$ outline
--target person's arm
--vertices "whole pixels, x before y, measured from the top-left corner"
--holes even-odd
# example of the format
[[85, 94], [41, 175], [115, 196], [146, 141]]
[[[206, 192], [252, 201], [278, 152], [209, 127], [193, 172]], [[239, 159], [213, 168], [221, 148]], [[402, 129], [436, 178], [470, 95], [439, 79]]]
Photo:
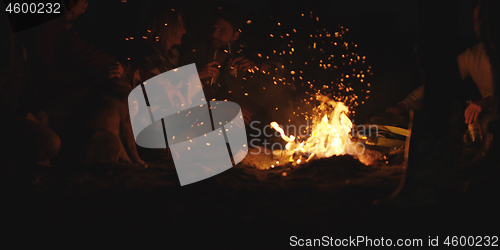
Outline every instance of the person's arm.
[[407, 105], [406, 106], [406, 110], [405, 111], [410, 107], [417, 101], [422, 100], [424, 97], [425, 85], [421, 85], [420, 87], [416, 89], [412, 92], [403, 100], [399, 103]]
[[219, 78], [221, 65], [215, 61], [207, 61], [205, 56], [208, 52], [205, 46], [199, 46], [198, 48], [193, 50], [182, 57], [181, 56], [180, 65], [184, 66], [195, 62], [197, 68], [200, 80], [203, 85], [207, 80], [213, 78]]
[[250, 49], [245, 43], [241, 43], [238, 50], [236, 54], [237, 58], [232, 62], [237, 68], [245, 73], [249, 70], [256, 74], [263, 73], [269, 77], [277, 80], [287, 78], [287, 85], [292, 92], [296, 90], [294, 75], [279, 61], [266, 58], [264, 58], [258, 51]]
[[493, 77], [488, 74], [489, 70], [483, 70], [486, 68], [490, 68], [489, 60], [483, 61], [481, 59], [486, 59], [483, 44], [479, 43], [473, 47], [466, 50], [466, 51], [459, 55], [457, 59], [461, 74], [462, 80], [471, 78], [472, 77], [478, 82], [474, 82], [483, 96], [481, 99], [474, 101], [470, 101], [469, 104], [464, 113], [465, 119], [465, 123], [470, 124], [476, 121], [481, 112], [491, 109], [493, 105], [493, 97], [487, 90], [489, 89], [484, 85], [488, 86], [489, 78]]
[[235, 67], [238, 71], [242, 71], [263, 70], [267, 71], [271, 68], [271, 64], [264, 59], [258, 56], [258, 52], [253, 50], [247, 46], [245, 42], [235, 42], [233, 49], [232, 48], [233, 54], [233, 59], [229, 63], [229, 67]]
[[[117, 65], [116, 58], [106, 53], [100, 51], [91, 46], [72, 31], [58, 25], [55, 23], [37, 31], [36, 41], [40, 43], [35, 46], [37, 56], [40, 60], [40, 64], [44, 66], [44, 70], [48, 73], [49, 78], [59, 82], [57, 78], [66, 80], [72, 78], [78, 80], [82, 75], [92, 80], [99, 80], [117, 76], [111, 72], [116, 71], [118, 67], [122, 73], [121, 65]], [[56, 65], [55, 61], [57, 57], [70, 57], [74, 64], [68, 65]], [[68, 49], [58, 51], [57, 46], [68, 46]], [[68, 53], [75, 53], [68, 55], [57, 55], [62, 51]], [[62, 43], [57, 41], [57, 39], [62, 39]]]
[[472, 56], [473, 56], [470, 48], [467, 49], [467, 50], [462, 53], [457, 57], [457, 61], [459, 69], [460, 75], [462, 81], [464, 80], [471, 75], [470, 72], [471, 66], [474, 66], [471, 64], [473, 61]]
[[152, 53], [146, 57], [143, 63], [142, 62], [143, 75], [141, 76], [143, 81], [145, 81], [157, 75], [161, 74], [170, 70], [174, 68], [173, 67], [168, 60], [161, 55], [160, 54]]
[[220, 71], [219, 69], [220, 65], [218, 62], [214, 61], [207, 64], [198, 72], [200, 80], [202, 80], [201, 81], [203, 85], [204, 80], [212, 78], [216, 78], [217, 79], [219, 77]]
[[78, 63], [87, 70], [95, 74], [100, 74], [101, 77], [107, 78], [108, 76], [109, 67], [113, 65], [117, 62], [116, 58], [106, 53], [100, 51], [96, 49], [83, 40], [75, 34], [71, 33], [70, 36], [76, 52]]
[[418, 101], [423, 99], [424, 97], [425, 86], [421, 84], [421, 86], [410, 93], [407, 97], [397, 104], [397, 106], [388, 108], [386, 109], [386, 113], [391, 113], [394, 115], [399, 115], [406, 111], [411, 107]]
[[493, 96], [490, 95], [477, 101], [471, 102], [470, 101], [469, 105], [465, 111], [465, 122], [466, 124], [470, 124], [476, 121], [480, 113], [484, 111], [492, 108], [493, 100]]
[[[147, 81], [147, 80], [170, 70], [173, 69], [173, 65], [164, 57], [160, 54], [156, 53], [152, 53], [146, 57], [140, 68], [142, 81]], [[185, 104], [187, 96], [185, 97], [180, 90], [180, 86], [176, 86], [177, 83], [173, 84], [168, 84], [165, 79], [161, 78], [156, 80], [157, 82], [158, 91], [164, 91], [166, 96], [158, 95], [154, 95], [154, 97], [148, 97], [150, 104], [156, 101], [154, 98], [161, 98], [166, 97], [169, 101], [172, 106], [179, 108], [183, 105], [180, 104]], [[178, 99], [174, 99], [175, 96]]]
[[[31, 49], [28, 51], [31, 63], [34, 67], [32, 67], [34, 81], [44, 83], [49, 82], [57, 87], [62, 84], [66, 84], [68, 82], [73, 82], [80, 77], [77, 70], [77, 66], [73, 64], [59, 65], [56, 62], [56, 57], [63, 57], [67, 58], [73, 55], [55, 55], [64, 49], [57, 50], [57, 46], [61, 46], [61, 41], [58, 42], [59, 39], [63, 39], [61, 35], [62, 27], [57, 27], [57, 25], [51, 23], [47, 23], [37, 28], [33, 32], [33, 36], [29, 41]], [[64, 46], [71, 46], [68, 44], [64, 44]]]

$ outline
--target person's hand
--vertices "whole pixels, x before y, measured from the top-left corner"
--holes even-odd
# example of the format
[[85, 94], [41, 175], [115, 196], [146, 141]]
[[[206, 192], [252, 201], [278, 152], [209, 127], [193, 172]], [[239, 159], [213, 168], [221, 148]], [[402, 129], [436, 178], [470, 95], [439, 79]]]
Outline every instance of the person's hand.
[[238, 57], [230, 62], [229, 65], [231, 67], [235, 67], [240, 71], [245, 71], [251, 69], [253, 69], [256, 65], [254, 62], [244, 57]]
[[401, 115], [406, 109], [406, 105], [402, 103], [400, 103], [396, 106], [387, 108], [386, 111], [386, 113], [389, 113], [395, 116]]
[[202, 70], [198, 72], [199, 74], [200, 79], [211, 78], [213, 77], [218, 78], [220, 72], [218, 68], [219, 67], [219, 63], [215, 61], [212, 62], [207, 64]]
[[[186, 101], [180, 89], [181, 86], [176, 86], [167, 82], [167, 80], [163, 79], [159, 79], [161, 87], [162, 85], [163, 87], [170, 104], [172, 107], [176, 107], [180, 109], [182, 106], [186, 104]], [[177, 100], [173, 98], [177, 96]]]
[[122, 77], [124, 71], [123, 68], [119, 62], [115, 62], [115, 63], [108, 67], [108, 79], [115, 78], [121, 78], [121, 75]]
[[483, 110], [487, 110], [490, 106], [491, 98], [488, 97], [474, 102], [471, 102], [470, 104], [465, 111], [465, 122], [466, 124], [470, 124], [476, 121], [479, 115]]
[[37, 123], [41, 123], [40, 122], [31, 112], [29, 112], [26, 117], [26, 119]]
[[180, 102], [181, 106], [181, 107], [186, 104], [186, 103], [185, 99], [180, 90], [176, 87], [171, 87], [167, 93], [167, 98], [168, 98], [170, 103], [172, 106], [176, 106], [175, 103], [176, 103], [173, 98], [175, 96], [177, 97]]

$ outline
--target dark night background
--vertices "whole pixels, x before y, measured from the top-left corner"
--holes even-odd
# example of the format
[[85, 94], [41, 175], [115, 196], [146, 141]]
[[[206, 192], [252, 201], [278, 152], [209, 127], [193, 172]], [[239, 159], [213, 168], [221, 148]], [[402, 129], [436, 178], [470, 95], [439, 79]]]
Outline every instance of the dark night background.
[[[337, 24], [350, 28], [349, 41], [357, 43], [361, 55], [367, 55], [367, 63], [373, 67], [374, 74], [372, 80], [371, 99], [356, 109], [357, 119], [364, 122], [370, 117], [384, 112], [387, 107], [394, 105], [421, 84], [419, 75], [415, 61], [414, 46], [416, 39], [417, 7], [416, 1], [398, 1], [394, 0], [378, 1], [359, 0], [349, 1], [241, 1], [192, 1], [173, 3], [183, 9], [187, 25], [187, 32], [184, 36], [180, 50], [184, 52], [195, 47], [200, 40], [206, 39], [208, 30], [210, 30], [211, 11], [216, 6], [230, 3], [239, 7], [243, 15], [242, 20], [252, 19], [252, 25], [244, 25], [241, 39], [256, 51], [266, 50], [266, 40], [275, 22], [281, 21], [285, 27], [295, 28], [299, 24], [299, 15], [311, 11], [321, 18], [321, 24], [331, 32], [338, 31]], [[140, 28], [146, 17], [151, 1], [128, 1], [124, 4], [117, 1], [92, 1], [87, 11], [81, 18], [79, 28], [82, 37], [95, 46], [124, 60], [134, 56], [131, 52], [131, 44], [123, 39], [126, 37], [142, 35]], [[449, 27], [456, 30], [456, 46], [460, 52], [476, 43], [477, 39], [473, 30], [471, 9], [472, 1], [461, 1], [454, 27]], [[303, 27], [312, 33], [316, 27]]]
[[[382, 183], [379, 187], [356, 187], [320, 190], [313, 181], [280, 187], [283, 183], [275, 178], [270, 181], [268, 187], [251, 189], [241, 185], [223, 184], [236, 170], [221, 174], [220, 178], [213, 178], [183, 187], [178, 186], [172, 167], [166, 173], [160, 169], [149, 169], [149, 175], [156, 177], [142, 179], [133, 175], [141, 169], [132, 169], [126, 175], [125, 186], [113, 175], [124, 170], [111, 168], [103, 170], [93, 169], [78, 175], [77, 180], [69, 180], [67, 168], [61, 174], [54, 170], [49, 171], [50, 183], [41, 187], [26, 186], [9, 180], [2, 192], [2, 225], [9, 241], [19, 246], [26, 244], [53, 244], [73, 248], [90, 244], [100, 246], [146, 246], [155, 245], [175, 248], [192, 245], [203, 247], [233, 245], [235, 249], [253, 247], [264, 248], [289, 246], [289, 237], [295, 235], [301, 238], [319, 238], [326, 235], [338, 238], [360, 235], [366, 235], [372, 238], [423, 238], [425, 244], [428, 236], [498, 235], [498, 206], [496, 202], [498, 171], [494, 177], [483, 178], [484, 182], [464, 194], [452, 188], [412, 193], [395, 202], [373, 206], [370, 201], [388, 196], [396, 187]], [[349, 40], [358, 44], [359, 50], [373, 70], [370, 99], [356, 109], [355, 121], [364, 122], [401, 100], [421, 83], [413, 48], [417, 40], [417, 2], [394, 0], [376, 1], [360, 0], [304, 1], [245, 1], [232, 1], [244, 10], [245, 20], [251, 19], [253, 24], [244, 26], [241, 38], [257, 49], [266, 49], [266, 44], [260, 41], [267, 39], [273, 22], [283, 20], [284, 25], [298, 15], [312, 11], [320, 17], [322, 25], [334, 31], [339, 24], [349, 27]], [[124, 3], [119, 0], [91, 0], [87, 11], [80, 19], [77, 27], [82, 38], [101, 50], [108, 52], [123, 60], [133, 56], [132, 45], [123, 38], [138, 35], [150, 1], [128, 0]], [[183, 8], [187, 29], [180, 52], [191, 49], [190, 45], [205, 37], [210, 18], [210, 9], [222, 2], [200, 1], [185, 1], [177, 5]], [[446, 2], [456, 7], [456, 20], [433, 19], [435, 23], [457, 24], [446, 31], [455, 35], [455, 50], [462, 51], [477, 42], [472, 25], [472, 1], [463, 0], [459, 4]], [[353, 163], [354, 167], [320, 171], [304, 170], [303, 175], [357, 175], [356, 171], [373, 171]], [[330, 164], [351, 164], [351, 160], [342, 158], [329, 161], [319, 161], [315, 166]], [[20, 178], [23, 182], [35, 176], [28, 174]], [[442, 48], [433, 48], [437, 59]], [[99, 180], [88, 176], [107, 176]], [[434, 202], [426, 203], [429, 194]], [[252, 178], [251, 183], [261, 183]]]

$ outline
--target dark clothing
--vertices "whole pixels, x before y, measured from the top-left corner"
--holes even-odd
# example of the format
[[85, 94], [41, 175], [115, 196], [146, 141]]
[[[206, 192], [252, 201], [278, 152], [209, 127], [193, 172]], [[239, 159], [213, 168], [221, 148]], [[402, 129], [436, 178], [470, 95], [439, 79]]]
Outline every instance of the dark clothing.
[[76, 32], [63, 26], [58, 20], [54, 20], [31, 30], [22, 33], [23, 43], [30, 57], [31, 72], [29, 78], [38, 93], [40, 101], [43, 105], [38, 108], [45, 109], [55, 105], [60, 105], [67, 100], [77, 101], [76, 95], [83, 89], [100, 80], [105, 79], [105, 75], [108, 65], [116, 60], [114, 57], [99, 51], [94, 48], [77, 36]]
[[55, 133], [41, 124], [27, 119], [28, 112], [33, 112], [34, 107], [30, 106], [30, 101], [31, 89], [24, 79], [28, 69], [27, 62], [27, 53], [15, 35], [11, 34], [6, 41], [1, 41], [0, 55], [0, 114], [2, 121], [0, 124], [0, 140], [4, 144], [4, 148], [0, 152], [0, 158], [6, 162], [17, 161], [23, 163], [29, 163], [43, 160], [47, 160], [57, 152], [59, 139]]
[[[202, 44], [195, 49], [189, 54], [182, 58], [181, 65], [185, 65], [195, 63], [197, 68], [198, 72], [202, 70], [208, 63], [215, 61], [215, 56], [216, 50], [211, 48], [205, 44]], [[222, 78], [223, 74], [219, 75], [222, 76], [215, 80], [213, 84], [211, 83], [212, 79], [211, 78], [199, 79], [202, 81], [204, 93], [207, 100], [211, 100], [216, 97], [217, 92], [222, 85]], [[221, 73], [223, 72], [227, 63], [224, 62], [219, 69]], [[229, 59], [227, 57], [225, 61]], [[220, 51], [216, 52], [219, 53]]]
[[146, 81], [151, 78], [157, 75], [161, 74], [170, 70], [177, 67], [178, 52], [174, 48], [172, 51], [172, 58], [165, 55], [158, 50], [147, 44], [148, 48], [145, 53], [146, 55], [144, 59], [140, 64], [139, 69], [139, 73], [142, 81]]
[[[210, 84], [211, 78], [201, 79], [206, 98], [209, 100], [215, 99], [220, 100], [228, 99], [228, 100], [241, 98], [240, 94], [243, 94], [240, 86], [246, 72], [238, 72], [239, 75], [235, 76], [231, 75], [231, 70], [229, 67], [229, 60], [244, 56], [253, 61], [258, 65], [261, 63], [254, 57], [245, 44], [236, 42], [232, 44], [231, 51], [227, 49], [219, 50], [217, 57], [219, 58], [222, 52], [226, 54], [226, 58], [219, 69], [220, 73], [214, 84]], [[204, 68], [209, 63], [215, 61], [214, 54], [215, 56], [215, 49], [210, 48], [206, 43], [203, 43], [186, 56], [182, 58], [181, 65], [186, 65], [191, 63], [195, 63], [198, 71]]]
[[25, 118], [30, 110], [29, 101], [28, 103], [29, 88], [25, 85], [24, 77], [27, 69], [26, 62], [26, 52], [13, 34], [12, 34], [3, 45], [1, 49], [1, 56], [0, 80], [0, 114], [2, 118], [7, 120], [16, 117], [21, 118]]

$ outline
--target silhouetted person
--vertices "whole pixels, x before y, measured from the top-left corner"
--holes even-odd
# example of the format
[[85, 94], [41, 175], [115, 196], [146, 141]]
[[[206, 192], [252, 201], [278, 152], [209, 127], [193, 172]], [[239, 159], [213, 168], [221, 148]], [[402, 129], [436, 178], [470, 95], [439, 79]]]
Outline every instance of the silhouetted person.
[[[255, 69], [257, 65], [254, 61], [249, 59], [245, 52], [248, 53], [248, 49], [245, 44], [240, 42], [241, 14], [235, 9], [222, 9], [217, 12], [213, 23], [212, 30], [209, 34], [207, 42], [201, 44], [190, 54], [183, 58], [182, 64], [196, 63], [199, 75], [207, 100], [223, 100], [227, 99], [230, 100], [238, 89], [233, 86], [238, 83], [234, 80], [242, 75], [246, 71]], [[249, 124], [252, 114], [247, 109], [242, 108], [245, 123]], [[267, 69], [269, 66], [261, 65]]]
[[86, 10], [88, 6], [88, 0], [73, 1], [69, 0], [67, 5], [69, 9], [59, 18], [24, 33], [24, 40], [28, 53], [32, 56], [31, 65], [33, 70], [29, 78], [37, 93], [38, 105], [39, 110], [47, 111], [49, 120], [49, 126], [61, 136], [62, 146], [58, 159], [62, 161], [69, 161], [91, 165], [95, 163], [120, 161], [145, 165], [138, 155], [131, 127], [127, 102], [128, 95], [132, 89], [131, 84], [122, 77], [123, 69], [113, 56], [97, 50], [81, 39], [73, 28], [73, 24]]
[[486, 127], [489, 133], [491, 133], [491, 144], [485, 148], [486, 159], [488, 160], [490, 164], [498, 169], [500, 162], [496, 153], [500, 152], [500, 81], [500, 18], [498, 14], [500, 7], [500, 1], [482, 0], [480, 4], [478, 25], [479, 27], [479, 39], [483, 44], [489, 58], [493, 79], [494, 88], [492, 108], [492, 112]]
[[[46, 114], [42, 112], [33, 112], [34, 108], [31, 101], [29, 100], [30, 88], [26, 83], [25, 78], [27, 71], [27, 65], [26, 61], [30, 56], [18, 40], [15, 35], [11, 33], [7, 23], [2, 24], [6, 30], [2, 29], [2, 34], [10, 34], [7, 38], [0, 41], [0, 115], [2, 118], [0, 125], [0, 140], [3, 146], [0, 154], [0, 158], [7, 163], [19, 164], [34, 163], [38, 162], [39, 165], [49, 165], [49, 160], [57, 154], [61, 145], [60, 137], [43, 123]], [[32, 111], [37, 117], [33, 116]]]
[[73, 28], [74, 23], [86, 10], [88, 6], [88, 0], [69, 0], [67, 6], [69, 10], [59, 18], [22, 33], [24, 46], [31, 56], [30, 65], [32, 70], [29, 79], [33, 84], [38, 94], [39, 101], [41, 104], [38, 108], [47, 112], [51, 120], [60, 121], [69, 113], [74, 104], [78, 102], [90, 86], [111, 78], [120, 78], [123, 73], [123, 69], [113, 56], [97, 50], [81, 39]]
[[[182, 36], [186, 33], [183, 15], [180, 10], [173, 8], [167, 4], [159, 4], [154, 7], [143, 31], [145, 39], [142, 43], [143, 58], [139, 63], [139, 74], [142, 82], [173, 69], [178, 67], [179, 57], [179, 53], [176, 47], [182, 43]], [[162, 158], [168, 155], [168, 149], [148, 149], [140, 148], [141, 155], [144, 155], [147, 159], [156, 160]], [[168, 91], [169, 94], [166, 97], [162, 96], [156, 98], [169, 98], [173, 102], [173, 98], [179, 98], [181, 102], [186, 101], [177, 86], [169, 85], [164, 85], [171, 87]], [[159, 100], [148, 99], [151, 104]], [[152, 98], [150, 95], [148, 98]], [[157, 108], [156, 106], [151, 108]]]
[[[491, 109], [493, 101], [493, 81], [490, 62], [483, 43], [479, 43], [468, 49], [457, 57], [458, 64], [462, 81], [466, 81], [469, 76], [473, 80], [474, 84], [478, 86], [481, 96], [479, 99], [473, 101], [466, 109], [464, 114], [466, 123], [469, 124], [473, 123], [478, 117], [481, 112]], [[386, 112], [391, 113], [395, 115], [399, 115], [406, 111], [411, 107], [422, 108], [422, 103], [420, 103], [424, 98], [424, 84], [411, 93], [395, 107], [387, 108]], [[479, 36], [479, 27], [478, 23], [479, 15], [479, 7], [477, 4], [473, 11], [473, 15], [474, 29]]]
[[143, 81], [170, 70], [174, 68], [178, 67], [179, 53], [175, 47], [182, 43], [182, 37], [186, 32], [183, 17], [179, 10], [168, 8], [164, 6], [160, 6], [154, 10], [147, 25], [146, 38], [146, 47], [145, 57], [140, 64], [140, 74]]
[[[272, 101], [279, 100], [278, 96], [274, 96], [274, 100], [268, 100], [264, 111], [264, 104], [256, 97], [265, 98], [262, 92], [264, 86], [264, 89], [269, 88], [269, 84], [273, 84], [272, 77], [283, 73], [283, 68], [278, 63], [260, 59], [250, 49], [240, 38], [242, 23], [242, 13], [236, 8], [227, 6], [219, 8], [215, 15], [211, 32], [209, 34], [207, 41], [201, 44], [189, 54], [182, 58], [182, 64], [196, 63], [199, 75], [207, 100], [227, 100], [237, 102], [242, 108], [242, 113], [246, 124], [248, 125], [254, 115], [266, 115], [269, 110], [269, 106]], [[267, 78], [262, 73], [266, 72]], [[281, 90], [280, 94], [286, 92]], [[280, 103], [287, 103], [287, 100]], [[245, 82], [249, 83], [245, 86]]]

